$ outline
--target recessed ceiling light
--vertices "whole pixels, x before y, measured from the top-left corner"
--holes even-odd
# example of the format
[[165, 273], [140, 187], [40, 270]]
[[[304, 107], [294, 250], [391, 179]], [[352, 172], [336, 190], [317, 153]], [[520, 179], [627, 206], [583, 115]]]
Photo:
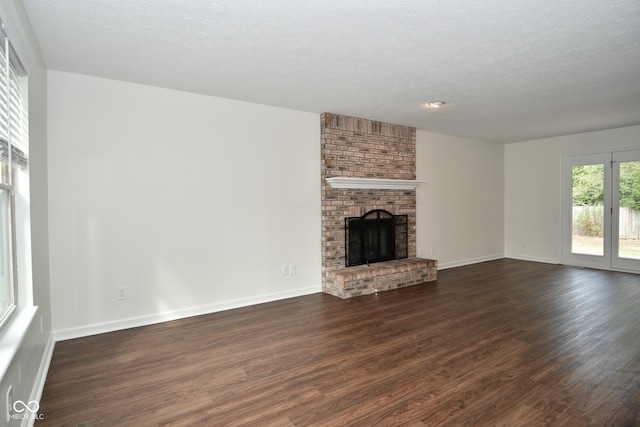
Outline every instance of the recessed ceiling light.
[[439, 108], [445, 105], [446, 103], [443, 101], [432, 101], [434, 102], [429, 102], [427, 105], [434, 108]]

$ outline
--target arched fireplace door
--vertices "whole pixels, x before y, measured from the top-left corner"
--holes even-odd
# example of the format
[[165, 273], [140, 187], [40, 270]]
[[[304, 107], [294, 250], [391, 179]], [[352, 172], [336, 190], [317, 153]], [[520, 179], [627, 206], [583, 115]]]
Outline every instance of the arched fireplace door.
[[360, 217], [345, 217], [345, 245], [346, 267], [397, 259], [408, 258], [408, 215], [394, 215], [385, 210], [377, 209], [369, 211]]

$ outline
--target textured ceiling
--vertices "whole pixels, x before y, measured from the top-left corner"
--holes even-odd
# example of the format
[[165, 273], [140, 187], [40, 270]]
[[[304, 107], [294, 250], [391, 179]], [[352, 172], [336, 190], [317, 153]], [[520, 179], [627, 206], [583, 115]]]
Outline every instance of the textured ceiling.
[[[361, 0], [24, 0], [48, 68], [318, 113], [325, 111], [416, 127], [428, 131], [504, 143], [595, 130], [640, 124], [640, 0]], [[442, 99], [448, 103], [438, 111], [424, 106], [425, 102]]]

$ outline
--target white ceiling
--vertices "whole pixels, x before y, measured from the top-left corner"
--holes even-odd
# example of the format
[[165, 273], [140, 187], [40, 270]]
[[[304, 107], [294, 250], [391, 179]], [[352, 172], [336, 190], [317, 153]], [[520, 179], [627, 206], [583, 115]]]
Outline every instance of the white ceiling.
[[[640, 0], [181, 0], [24, 0], [48, 68], [311, 112], [330, 112], [416, 127], [428, 131], [504, 143], [640, 124]], [[424, 106], [426, 101], [445, 100], [447, 105], [437, 111]]]

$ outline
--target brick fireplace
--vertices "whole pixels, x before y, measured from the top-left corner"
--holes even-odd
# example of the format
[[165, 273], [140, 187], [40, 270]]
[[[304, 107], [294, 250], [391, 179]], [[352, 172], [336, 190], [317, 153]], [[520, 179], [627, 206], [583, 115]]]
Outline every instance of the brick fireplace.
[[[436, 280], [437, 260], [416, 258], [416, 158], [415, 128], [328, 113], [323, 113], [321, 117], [322, 229], [322, 286], [324, 292], [343, 298], [347, 298]], [[345, 268], [345, 218], [361, 216], [372, 210], [383, 210], [395, 215], [407, 215], [407, 258]]]

